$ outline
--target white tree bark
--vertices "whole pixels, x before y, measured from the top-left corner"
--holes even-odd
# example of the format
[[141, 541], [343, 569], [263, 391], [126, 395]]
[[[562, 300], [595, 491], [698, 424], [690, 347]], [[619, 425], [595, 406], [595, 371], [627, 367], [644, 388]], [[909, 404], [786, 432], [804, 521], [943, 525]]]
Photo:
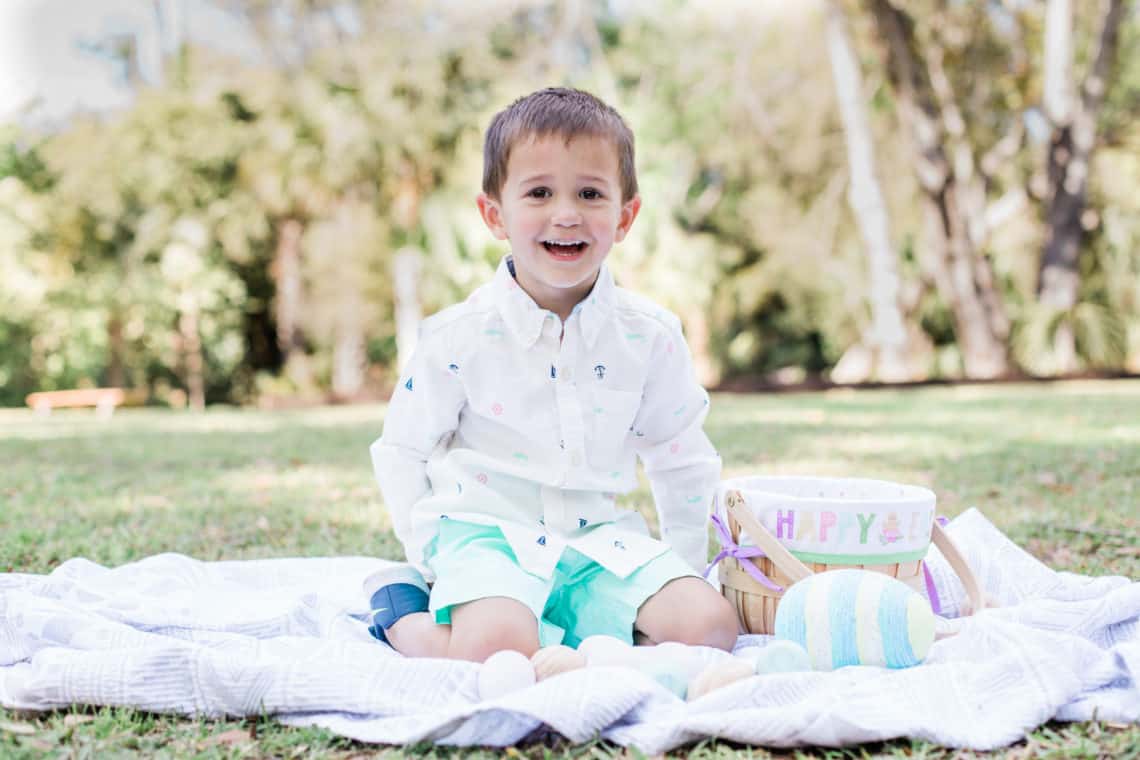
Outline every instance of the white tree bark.
[[1073, 113], [1072, 54], [1073, 13], [1071, 0], [1049, 0], [1046, 9], [1044, 50], [1044, 93], [1043, 102], [1045, 113], [1054, 125], [1064, 125], [1070, 122]]
[[[338, 270], [339, 296], [335, 319], [333, 347], [333, 363], [331, 377], [331, 388], [333, 396], [340, 400], [350, 400], [360, 392], [364, 384], [364, 372], [366, 363], [364, 319], [364, 298], [357, 250], [351, 250], [350, 257]], [[339, 240], [350, 241], [354, 238], [354, 215], [351, 203], [342, 202], [336, 213], [336, 222], [340, 229]]]
[[863, 339], [873, 356], [870, 378], [891, 382], [913, 379], [906, 365], [906, 332], [900, 302], [900, 283], [897, 254], [890, 239], [889, 214], [875, 171], [874, 147], [865, 105], [861, 75], [850, 38], [846, 15], [837, 0], [829, 0], [827, 11], [827, 44], [839, 109], [844, 129], [851, 179], [848, 198], [866, 248], [870, 283], [869, 299], [872, 317], [871, 328]]
[[423, 315], [418, 293], [418, 286], [422, 263], [421, 250], [409, 245], [397, 252], [393, 261], [393, 284], [398, 368], [402, 372], [415, 350], [419, 328]]
[[361, 296], [358, 287], [348, 287], [343, 294], [338, 313], [334, 340], [331, 384], [334, 397], [341, 400], [348, 400], [357, 394], [363, 386], [365, 359]]

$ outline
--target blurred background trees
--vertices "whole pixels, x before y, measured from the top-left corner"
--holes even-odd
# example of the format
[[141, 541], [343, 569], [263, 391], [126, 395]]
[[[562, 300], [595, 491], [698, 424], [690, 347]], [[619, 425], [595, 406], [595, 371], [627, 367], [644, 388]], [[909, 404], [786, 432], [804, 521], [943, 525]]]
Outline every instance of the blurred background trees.
[[635, 130], [644, 207], [632, 234], [610, 260], [619, 283], [645, 292], [680, 313], [706, 383], [896, 380], [1140, 370], [1140, 21], [1128, 0], [993, 0], [971, 3], [883, 0], [765, 1], [516, 0], [474, 4], [364, 0], [216, 0], [234, 24], [248, 30], [248, 54], [239, 57], [179, 36], [192, 6], [159, 0], [154, 11], [168, 43], [159, 80], [137, 79], [139, 45], [116, 37], [104, 41], [136, 90], [131, 107], [39, 128], [26, 118], [0, 130], [0, 404], [19, 404], [30, 390], [99, 385], [128, 386], [140, 400], [179, 404], [384, 396], [412, 344], [418, 318], [455, 301], [491, 274], [504, 249], [483, 230], [472, 201], [480, 186], [482, 131], [492, 114], [523, 93], [548, 85], [582, 86], [615, 103]]

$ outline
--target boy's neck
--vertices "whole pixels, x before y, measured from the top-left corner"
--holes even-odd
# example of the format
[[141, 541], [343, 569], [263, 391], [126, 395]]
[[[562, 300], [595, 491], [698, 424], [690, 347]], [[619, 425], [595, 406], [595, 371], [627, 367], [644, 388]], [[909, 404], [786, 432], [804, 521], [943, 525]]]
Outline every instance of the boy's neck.
[[519, 280], [513, 262], [508, 260], [509, 272], [521, 289], [528, 294], [539, 307], [551, 312], [558, 316], [561, 321], [565, 323], [576, 306], [587, 298], [595, 287], [600, 273], [600, 269], [589, 288], [579, 295], [566, 290], [566, 298], [559, 298], [557, 293], [535, 293], [536, 288], [528, 286]]

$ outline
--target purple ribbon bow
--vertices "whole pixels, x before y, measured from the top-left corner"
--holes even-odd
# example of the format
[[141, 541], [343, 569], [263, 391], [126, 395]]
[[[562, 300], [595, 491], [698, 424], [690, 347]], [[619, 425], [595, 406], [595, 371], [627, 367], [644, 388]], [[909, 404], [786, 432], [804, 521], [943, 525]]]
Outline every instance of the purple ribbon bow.
[[[706, 579], [713, 567], [726, 557], [730, 557], [740, 560], [766, 556], [759, 547], [741, 547], [733, 540], [729, 531], [717, 515], [713, 514], [709, 517], [715, 526], [722, 549], [707, 567], [703, 574]], [[739, 563], [750, 576], [765, 587], [773, 591], [782, 592], [783, 588], [770, 580], [751, 561], [743, 561]]]

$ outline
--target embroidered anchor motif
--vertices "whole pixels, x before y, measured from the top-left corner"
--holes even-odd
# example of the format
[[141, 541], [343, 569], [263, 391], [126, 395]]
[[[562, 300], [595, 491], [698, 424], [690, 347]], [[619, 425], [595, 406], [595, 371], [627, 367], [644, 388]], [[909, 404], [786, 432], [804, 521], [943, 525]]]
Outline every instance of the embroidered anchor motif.
[[578, 524], [579, 528], [585, 527], [588, 523], [588, 521], [584, 518], [579, 517], [578, 520]]
[[536, 542], [540, 545], [545, 546], [547, 542], [546, 537], [547, 536], [540, 536]]
[[605, 376], [606, 372], [606, 368], [603, 364], [599, 364], [594, 367], [594, 374], [598, 380], [603, 380]]
[[617, 548], [621, 550], [625, 550], [626, 548], [624, 544], [621, 540], [615, 540], [613, 544], [615, 548]]
[[452, 363], [448, 365], [448, 369], [454, 374], [458, 374], [459, 368], [457, 364]]
[[408, 391], [413, 391], [413, 378], [410, 376], [404, 385]]

